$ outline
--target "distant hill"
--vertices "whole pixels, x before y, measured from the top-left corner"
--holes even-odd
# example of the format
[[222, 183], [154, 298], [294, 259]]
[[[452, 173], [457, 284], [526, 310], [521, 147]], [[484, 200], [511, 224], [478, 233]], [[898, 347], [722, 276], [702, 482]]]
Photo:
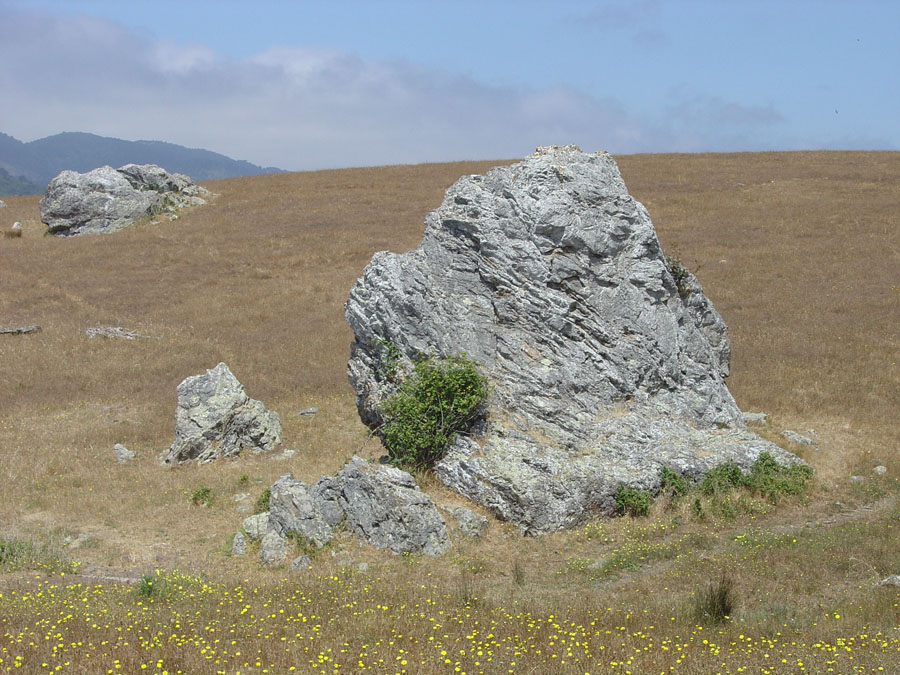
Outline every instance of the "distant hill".
[[232, 159], [224, 155], [206, 150], [188, 148], [175, 144], [157, 141], [126, 141], [87, 133], [65, 132], [26, 143], [0, 132], [0, 195], [42, 193], [52, 178], [67, 169], [83, 172], [105, 165], [117, 167], [130, 163], [156, 164], [171, 172], [185, 173], [196, 181], [201, 181], [278, 172], [283, 170], [272, 167], [261, 167], [246, 161]]

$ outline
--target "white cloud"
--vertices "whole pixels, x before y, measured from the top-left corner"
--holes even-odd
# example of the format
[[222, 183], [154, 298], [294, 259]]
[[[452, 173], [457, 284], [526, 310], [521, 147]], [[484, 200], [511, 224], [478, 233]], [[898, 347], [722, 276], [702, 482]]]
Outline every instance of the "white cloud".
[[[181, 45], [158, 41], [111, 22], [90, 18], [0, 8], [0, 88], [5, 102], [0, 107], [0, 130], [25, 141], [64, 131], [84, 131], [132, 140], [152, 139], [205, 148], [263, 165], [302, 169], [468, 159], [521, 157], [540, 145], [575, 142], [586, 150], [606, 150], [619, 153], [698, 149], [740, 149], [732, 144], [747, 141], [747, 128], [778, 121], [780, 115], [772, 107], [742, 106], [720, 99], [682, 96], [669, 111], [669, 119], [652, 121], [634, 114], [615, 98], [596, 98], [568, 86], [526, 90], [488, 85], [472, 78], [404, 62], [378, 62], [333, 49], [279, 46], [245, 59], [228, 59], [201, 45]], [[654, 3], [645, 3], [640, 10], [654, 12]]]
[[594, 99], [567, 87], [528, 91], [486, 85], [473, 79], [405, 63], [367, 61], [344, 51], [301, 47], [275, 47], [245, 60], [227, 59], [202, 46], [158, 42], [106, 20], [0, 9], [0, 62], [7, 64], [0, 72], [0, 86], [5, 100], [0, 113], [0, 130], [26, 140], [66, 130], [84, 131], [130, 139], [160, 139], [195, 147], [204, 147], [261, 164], [300, 168], [521, 156], [539, 144], [574, 142], [588, 149], [633, 150], [641, 138], [640, 124], [616, 101]]

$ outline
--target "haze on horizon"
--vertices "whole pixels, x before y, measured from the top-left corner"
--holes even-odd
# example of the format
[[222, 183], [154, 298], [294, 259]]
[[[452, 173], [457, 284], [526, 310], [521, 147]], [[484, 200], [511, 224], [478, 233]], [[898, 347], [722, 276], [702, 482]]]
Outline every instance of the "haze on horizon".
[[524, 156], [537, 145], [575, 143], [586, 149], [625, 153], [821, 149], [899, 149], [900, 93], [895, 69], [900, 61], [900, 3], [873, 1], [720, 2], [709, 0], [576, 1], [503, 3], [489, 0], [449, 2], [262, 2], [157, 0], [152, 6], [106, 0], [0, 0], [0, 130], [25, 142], [64, 131], [81, 131], [130, 140], [158, 140], [211, 150], [261, 165], [293, 170]]

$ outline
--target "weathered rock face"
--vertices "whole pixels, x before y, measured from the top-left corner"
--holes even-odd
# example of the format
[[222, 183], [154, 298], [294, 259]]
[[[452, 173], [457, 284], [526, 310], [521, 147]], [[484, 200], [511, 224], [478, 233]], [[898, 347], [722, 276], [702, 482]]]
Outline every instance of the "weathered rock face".
[[173, 464], [194, 460], [203, 463], [222, 457], [235, 456], [245, 449], [255, 453], [271, 451], [281, 442], [281, 423], [278, 414], [267, 409], [261, 402], [248, 397], [243, 387], [223, 362], [202, 375], [187, 378], [177, 386], [178, 402], [175, 418], [175, 436], [164, 463]]
[[70, 236], [82, 234], [102, 234], [116, 231], [128, 226], [139, 218], [167, 210], [172, 211], [183, 206], [206, 204], [200, 195], [208, 193], [205, 188], [195, 185], [186, 175], [169, 173], [157, 166], [128, 164], [118, 169], [106, 166], [82, 174], [72, 171], [64, 171], [51, 181], [44, 197], [40, 202], [41, 219], [47, 226], [50, 233], [60, 236]]
[[359, 537], [379, 548], [388, 549], [396, 553], [423, 553], [434, 556], [444, 553], [450, 546], [445, 523], [431, 499], [419, 489], [411, 475], [395, 467], [372, 464], [358, 457], [354, 457], [338, 474], [336, 479], [341, 483], [340, 504], [345, 514], [348, 528]]
[[355, 336], [348, 369], [363, 422], [380, 424], [379, 405], [397, 386], [387, 363], [398, 355], [401, 372], [422, 355], [448, 356], [462, 351], [477, 364], [492, 386], [485, 423], [478, 438], [459, 437], [435, 470], [444, 483], [533, 533], [573, 526], [590, 510], [612, 512], [615, 491], [623, 484], [653, 489], [663, 466], [697, 477], [727, 459], [748, 467], [763, 449], [785, 462], [793, 457], [745, 430], [741, 415], [723, 380], [729, 373], [730, 348], [725, 324], [690, 273], [676, 284], [645, 208], [629, 195], [613, 159], [606, 153], [586, 154], [573, 146], [540, 148], [521, 163], [462, 178], [448, 190], [441, 206], [428, 215], [422, 245], [407, 254], [377, 253], [351, 291], [345, 314]]
[[268, 531], [284, 538], [292, 533], [299, 534], [319, 548], [332, 540], [338, 527], [343, 523], [360, 539], [376, 547], [399, 553], [408, 552], [436, 556], [446, 551], [450, 545], [444, 520], [429, 497], [419, 489], [411, 475], [393, 467], [372, 464], [356, 456], [334, 477], [324, 476], [311, 486], [295, 479], [289, 474], [280, 478], [270, 488]]

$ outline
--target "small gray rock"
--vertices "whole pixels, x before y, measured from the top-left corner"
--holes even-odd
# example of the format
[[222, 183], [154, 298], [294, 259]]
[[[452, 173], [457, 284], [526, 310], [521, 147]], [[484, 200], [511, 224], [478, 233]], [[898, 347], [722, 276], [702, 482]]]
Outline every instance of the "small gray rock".
[[369, 568], [369, 564], [366, 562], [360, 562], [357, 566], [357, 568], [358, 572], [363, 573], [368, 572]]
[[862, 476], [858, 475], [852, 475], [849, 480], [851, 484], [862, 484], [865, 480], [866, 479]]
[[72, 549], [76, 549], [80, 548], [85, 545], [91, 541], [91, 537], [86, 534], [82, 533], [73, 538], [69, 537], [65, 538], [68, 540], [66, 543], [67, 548]]
[[239, 502], [247, 500], [250, 496], [248, 493], [238, 493], [233, 496], [233, 500], [236, 502]]
[[259, 540], [265, 535], [268, 530], [269, 514], [268, 512], [258, 514], [247, 517], [243, 520], [242, 525], [244, 531], [251, 540]]
[[318, 408], [314, 407], [310, 407], [301, 411], [296, 415], [299, 417], [303, 417], [312, 416], [318, 413]]
[[0, 208], [7, 208], [7, 204], [1, 200], [0, 201]]
[[283, 452], [277, 455], [274, 455], [269, 459], [275, 461], [280, 461], [284, 460], [289, 459], [295, 456], [297, 451], [294, 449], [285, 449]]
[[0, 334], [11, 334], [9, 335], [27, 334], [41, 332], [41, 327], [37, 325], [30, 325], [26, 326], [4, 328], [0, 328]]
[[457, 523], [458, 528], [465, 536], [479, 539], [488, 525], [488, 519], [465, 507], [457, 507], [450, 510], [450, 513]]
[[113, 326], [99, 326], [86, 329], [85, 334], [90, 338], [100, 337], [110, 339], [124, 339], [128, 340], [143, 339], [149, 339], [149, 336], [119, 327]]
[[291, 571], [305, 571], [309, 569], [312, 565], [311, 558], [307, 555], [301, 555], [293, 560], [290, 567]]
[[450, 546], [445, 523], [432, 500], [417, 486], [412, 475], [395, 467], [373, 464], [355, 455], [336, 476], [340, 485], [339, 502], [346, 516], [347, 527], [354, 534], [377, 548], [388, 549], [395, 553], [423, 553], [430, 556], [442, 555]]
[[136, 458], [136, 453], [130, 450], [122, 444], [118, 443], [113, 446], [113, 452], [119, 464], [120, 463], [126, 463]]
[[742, 419], [745, 424], [752, 424], [767, 425], [768, 419], [768, 415], [763, 412], [742, 412]]
[[885, 475], [887, 471], [887, 467], [882, 465], [877, 466], [873, 468], [873, 473], [880, 476]]
[[886, 586], [900, 586], [900, 575], [891, 575], [878, 582], [877, 586], [881, 587]]
[[322, 477], [312, 486], [293, 478], [290, 473], [278, 479], [270, 488], [270, 496], [269, 529], [285, 536], [290, 533], [299, 534], [319, 548], [330, 542], [334, 535], [337, 527], [344, 518], [344, 514], [338, 501], [340, 487], [334, 477]]
[[267, 409], [261, 402], [248, 397], [243, 386], [224, 363], [220, 363], [202, 375], [185, 378], [177, 387], [178, 404], [175, 417], [175, 437], [164, 460], [166, 464], [178, 464], [194, 460], [204, 463], [223, 457], [237, 456], [244, 450], [256, 453], [272, 451], [280, 443], [282, 428], [278, 414]]
[[268, 531], [261, 541], [259, 555], [260, 562], [265, 566], [269, 566], [277, 564], [284, 560], [287, 554], [287, 550], [285, 538], [273, 531]]
[[233, 538], [231, 552], [232, 556], [240, 556], [245, 554], [247, 550], [247, 540], [241, 532], [236, 532]]
[[787, 440], [794, 443], [807, 446], [815, 446], [815, 442], [813, 439], [790, 430], [781, 431], [781, 436]]

